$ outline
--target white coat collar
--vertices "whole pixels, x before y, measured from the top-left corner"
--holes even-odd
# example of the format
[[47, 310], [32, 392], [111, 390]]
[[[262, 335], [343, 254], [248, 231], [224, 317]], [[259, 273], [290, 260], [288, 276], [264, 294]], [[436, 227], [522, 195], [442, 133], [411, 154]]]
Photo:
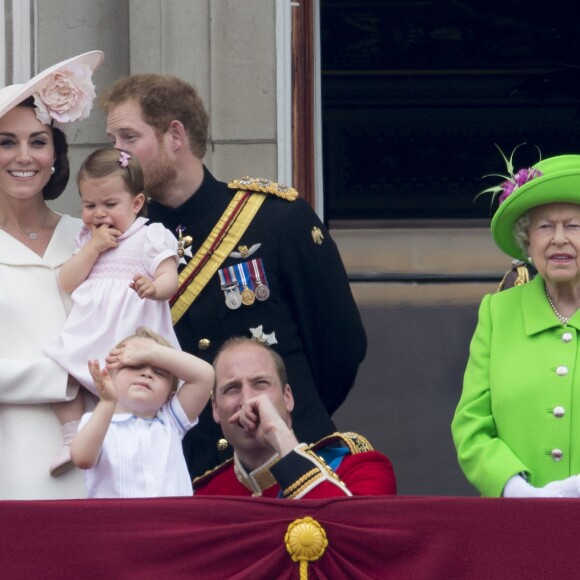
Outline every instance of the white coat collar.
[[63, 214], [56, 226], [54, 233], [43, 257], [39, 256], [23, 244], [4, 231], [0, 229], [0, 264], [24, 266], [28, 265], [56, 267], [61, 265], [72, 256], [74, 248], [74, 238], [82, 226], [81, 220]]

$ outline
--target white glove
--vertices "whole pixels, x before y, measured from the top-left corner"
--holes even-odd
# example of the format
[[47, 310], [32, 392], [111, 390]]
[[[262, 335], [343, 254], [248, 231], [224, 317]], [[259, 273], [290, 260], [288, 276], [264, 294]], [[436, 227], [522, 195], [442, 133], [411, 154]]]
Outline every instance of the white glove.
[[504, 488], [503, 493], [503, 497], [512, 498], [528, 498], [532, 497], [555, 498], [576, 498], [580, 497], [580, 475], [572, 476], [566, 479], [552, 482], [541, 488], [535, 487], [530, 484], [520, 475], [516, 475], [509, 479]]
[[576, 475], [563, 480], [551, 482], [541, 489], [555, 491], [559, 494], [559, 497], [568, 498], [576, 498], [580, 497], [580, 477]]

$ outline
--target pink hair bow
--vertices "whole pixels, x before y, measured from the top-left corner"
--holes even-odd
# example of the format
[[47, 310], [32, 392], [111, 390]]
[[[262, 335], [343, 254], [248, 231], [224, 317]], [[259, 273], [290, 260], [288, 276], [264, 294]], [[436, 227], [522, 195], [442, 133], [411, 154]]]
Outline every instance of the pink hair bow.
[[131, 157], [129, 154], [124, 151], [121, 151], [120, 154], [119, 162], [120, 166], [124, 168], [128, 167], [128, 162]]

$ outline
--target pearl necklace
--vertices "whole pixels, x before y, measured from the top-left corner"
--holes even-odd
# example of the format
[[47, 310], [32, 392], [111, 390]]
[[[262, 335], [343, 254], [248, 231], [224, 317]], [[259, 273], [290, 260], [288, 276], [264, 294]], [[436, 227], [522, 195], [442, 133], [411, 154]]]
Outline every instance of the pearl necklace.
[[554, 313], [558, 319], [563, 325], [567, 325], [571, 317], [566, 317], [564, 316], [558, 311], [553, 302], [548, 291], [547, 286], [545, 286], [545, 293], [548, 301]]
[[6, 230], [11, 230], [28, 236], [29, 239], [34, 241], [38, 238], [39, 232], [44, 226], [47, 219], [50, 213], [50, 209], [48, 207], [42, 221], [38, 228], [39, 231], [33, 231], [27, 232], [19, 228], [14, 228], [10, 226], [6, 225], [0, 225], [0, 228]]

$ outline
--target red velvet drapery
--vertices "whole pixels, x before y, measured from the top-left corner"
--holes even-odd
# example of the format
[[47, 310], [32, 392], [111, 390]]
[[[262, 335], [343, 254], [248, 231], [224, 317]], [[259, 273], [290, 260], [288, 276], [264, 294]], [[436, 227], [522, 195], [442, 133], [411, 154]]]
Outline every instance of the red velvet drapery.
[[256, 579], [299, 579], [299, 564], [291, 560], [283, 539], [291, 522], [311, 516], [324, 530], [328, 544], [321, 558], [308, 564], [308, 578], [347, 579], [385, 578], [406, 579], [533, 578], [573, 578], [580, 574], [580, 551], [577, 532], [580, 519], [580, 503], [573, 500], [520, 500], [400, 496], [396, 497], [364, 497], [295, 501], [237, 498], [192, 498], [125, 500], [0, 501], [0, 573], [3, 578], [147, 579], [151, 578]]

